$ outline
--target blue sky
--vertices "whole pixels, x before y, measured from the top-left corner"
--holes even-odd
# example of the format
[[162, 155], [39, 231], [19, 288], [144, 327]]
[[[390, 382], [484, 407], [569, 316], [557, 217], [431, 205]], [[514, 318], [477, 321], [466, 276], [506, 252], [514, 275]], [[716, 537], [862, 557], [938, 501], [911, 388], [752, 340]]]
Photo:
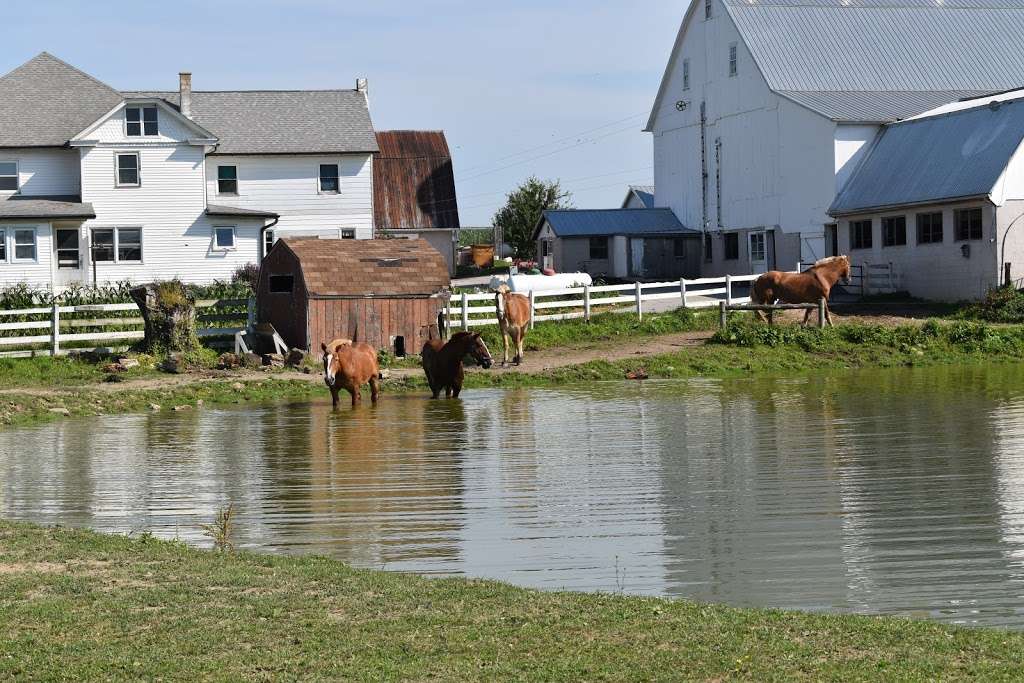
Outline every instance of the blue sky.
[[453, 152], [462, 225], [487, 225], [508, 191], [530, 174], [563, 180], [578, 207], [618, 207], [628, 184], [651, 181], [651, 135], [641, 132], [687, 1], [683, 0], [617, 1], [584, 0], [488, 2], [462, 0], [345, 2], [326, 0], [183, 0], [173, 3], [61, 0], [38, 0], [4, 7], [0, 73], [5, 73], [44, 49], [119, 89], [176, 89], [178, 71], [191, 69], [196, 90], [353, 87], [356, 77], [369, 78], [371, 112], [376, 128], [444, 129]]

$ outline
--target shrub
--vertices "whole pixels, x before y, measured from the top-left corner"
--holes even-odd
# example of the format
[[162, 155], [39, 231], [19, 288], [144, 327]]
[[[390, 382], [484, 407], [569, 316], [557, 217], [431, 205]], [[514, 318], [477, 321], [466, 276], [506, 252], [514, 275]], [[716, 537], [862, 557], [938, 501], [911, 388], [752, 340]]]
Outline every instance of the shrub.
[[231, 281], [232, 285], [244, 284], [253, 292], [257, 290], [260, 270], [259, 265], [252, 263], [248, 263], [237, 268], [232, 275]]
[[963, 312], [963, 316], [967, 318], [975, 318], [992, 322], [1017, 323], [1024, 323], [1024, 293], [1012, 288], [1005, 287], [990, 290], [983, 301], [972, 305]]

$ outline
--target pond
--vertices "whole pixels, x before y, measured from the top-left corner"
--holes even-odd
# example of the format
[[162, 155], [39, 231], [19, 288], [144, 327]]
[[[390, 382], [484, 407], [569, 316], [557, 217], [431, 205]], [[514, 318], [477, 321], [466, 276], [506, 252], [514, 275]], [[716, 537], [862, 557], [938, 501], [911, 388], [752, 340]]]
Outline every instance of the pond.
[[358, 566], [424, 573], [495, 578], [526, 586], [676, 596], [738, 605], [906, 615], [970, 624], [1024, 627], [1024, 366], [857, 371], [791, 379], [608, 383], [558, 390], [472, 390], [459, 401], [432, 401], [421, 395], [387, 395], [379, 406], [332, 412], [328, 399], [310, 403], [68, 420], [30, 430], [0, 434], [0, 517], [118, 532], [143, 532], [209, 546], [199, 528], [230, 500], [237, 509], [235, 545], [263, 552], [326, 554]]

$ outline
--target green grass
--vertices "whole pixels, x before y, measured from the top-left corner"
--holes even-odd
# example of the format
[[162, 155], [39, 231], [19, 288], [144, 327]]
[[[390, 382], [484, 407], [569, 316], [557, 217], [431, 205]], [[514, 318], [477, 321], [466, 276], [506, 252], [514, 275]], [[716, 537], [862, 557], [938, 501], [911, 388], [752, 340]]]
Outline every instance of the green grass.
[[1024, 669], [1024, 635], [996, 630], [956, 628], [923, 621], [732, 608], [686, 601], [612, 595], [530, 591], [491, 581], [427, 578], [372, 570], [358, 570], [322, 557], [291, 558], [202, 551], [143, 535], [137, 539], [0, 521], [0, 680], [533, 680], [537, 681], [710, 680], [1017, 680]]
[[[84, 358], [39, 356], [34, 358], [0, 358], [0, 389], [27, 387], [53, 387], [70, 386], [102, 382], [109, 374], [102, 369], [112, 361], [98, 362]], [[143, 358], [139, 367], [122, 374], [127, 378], [135, 378], [153, 374], [152, 358]]]

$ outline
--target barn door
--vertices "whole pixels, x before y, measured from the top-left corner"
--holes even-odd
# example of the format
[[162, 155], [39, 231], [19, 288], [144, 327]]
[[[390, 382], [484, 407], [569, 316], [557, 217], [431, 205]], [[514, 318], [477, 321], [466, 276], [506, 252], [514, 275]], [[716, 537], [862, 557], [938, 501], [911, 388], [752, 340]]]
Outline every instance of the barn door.
[[631, 238], [630, 242], [631, 262], [630, 275], [633, 277], [642, 278], [644, 275], [644, 238]]

